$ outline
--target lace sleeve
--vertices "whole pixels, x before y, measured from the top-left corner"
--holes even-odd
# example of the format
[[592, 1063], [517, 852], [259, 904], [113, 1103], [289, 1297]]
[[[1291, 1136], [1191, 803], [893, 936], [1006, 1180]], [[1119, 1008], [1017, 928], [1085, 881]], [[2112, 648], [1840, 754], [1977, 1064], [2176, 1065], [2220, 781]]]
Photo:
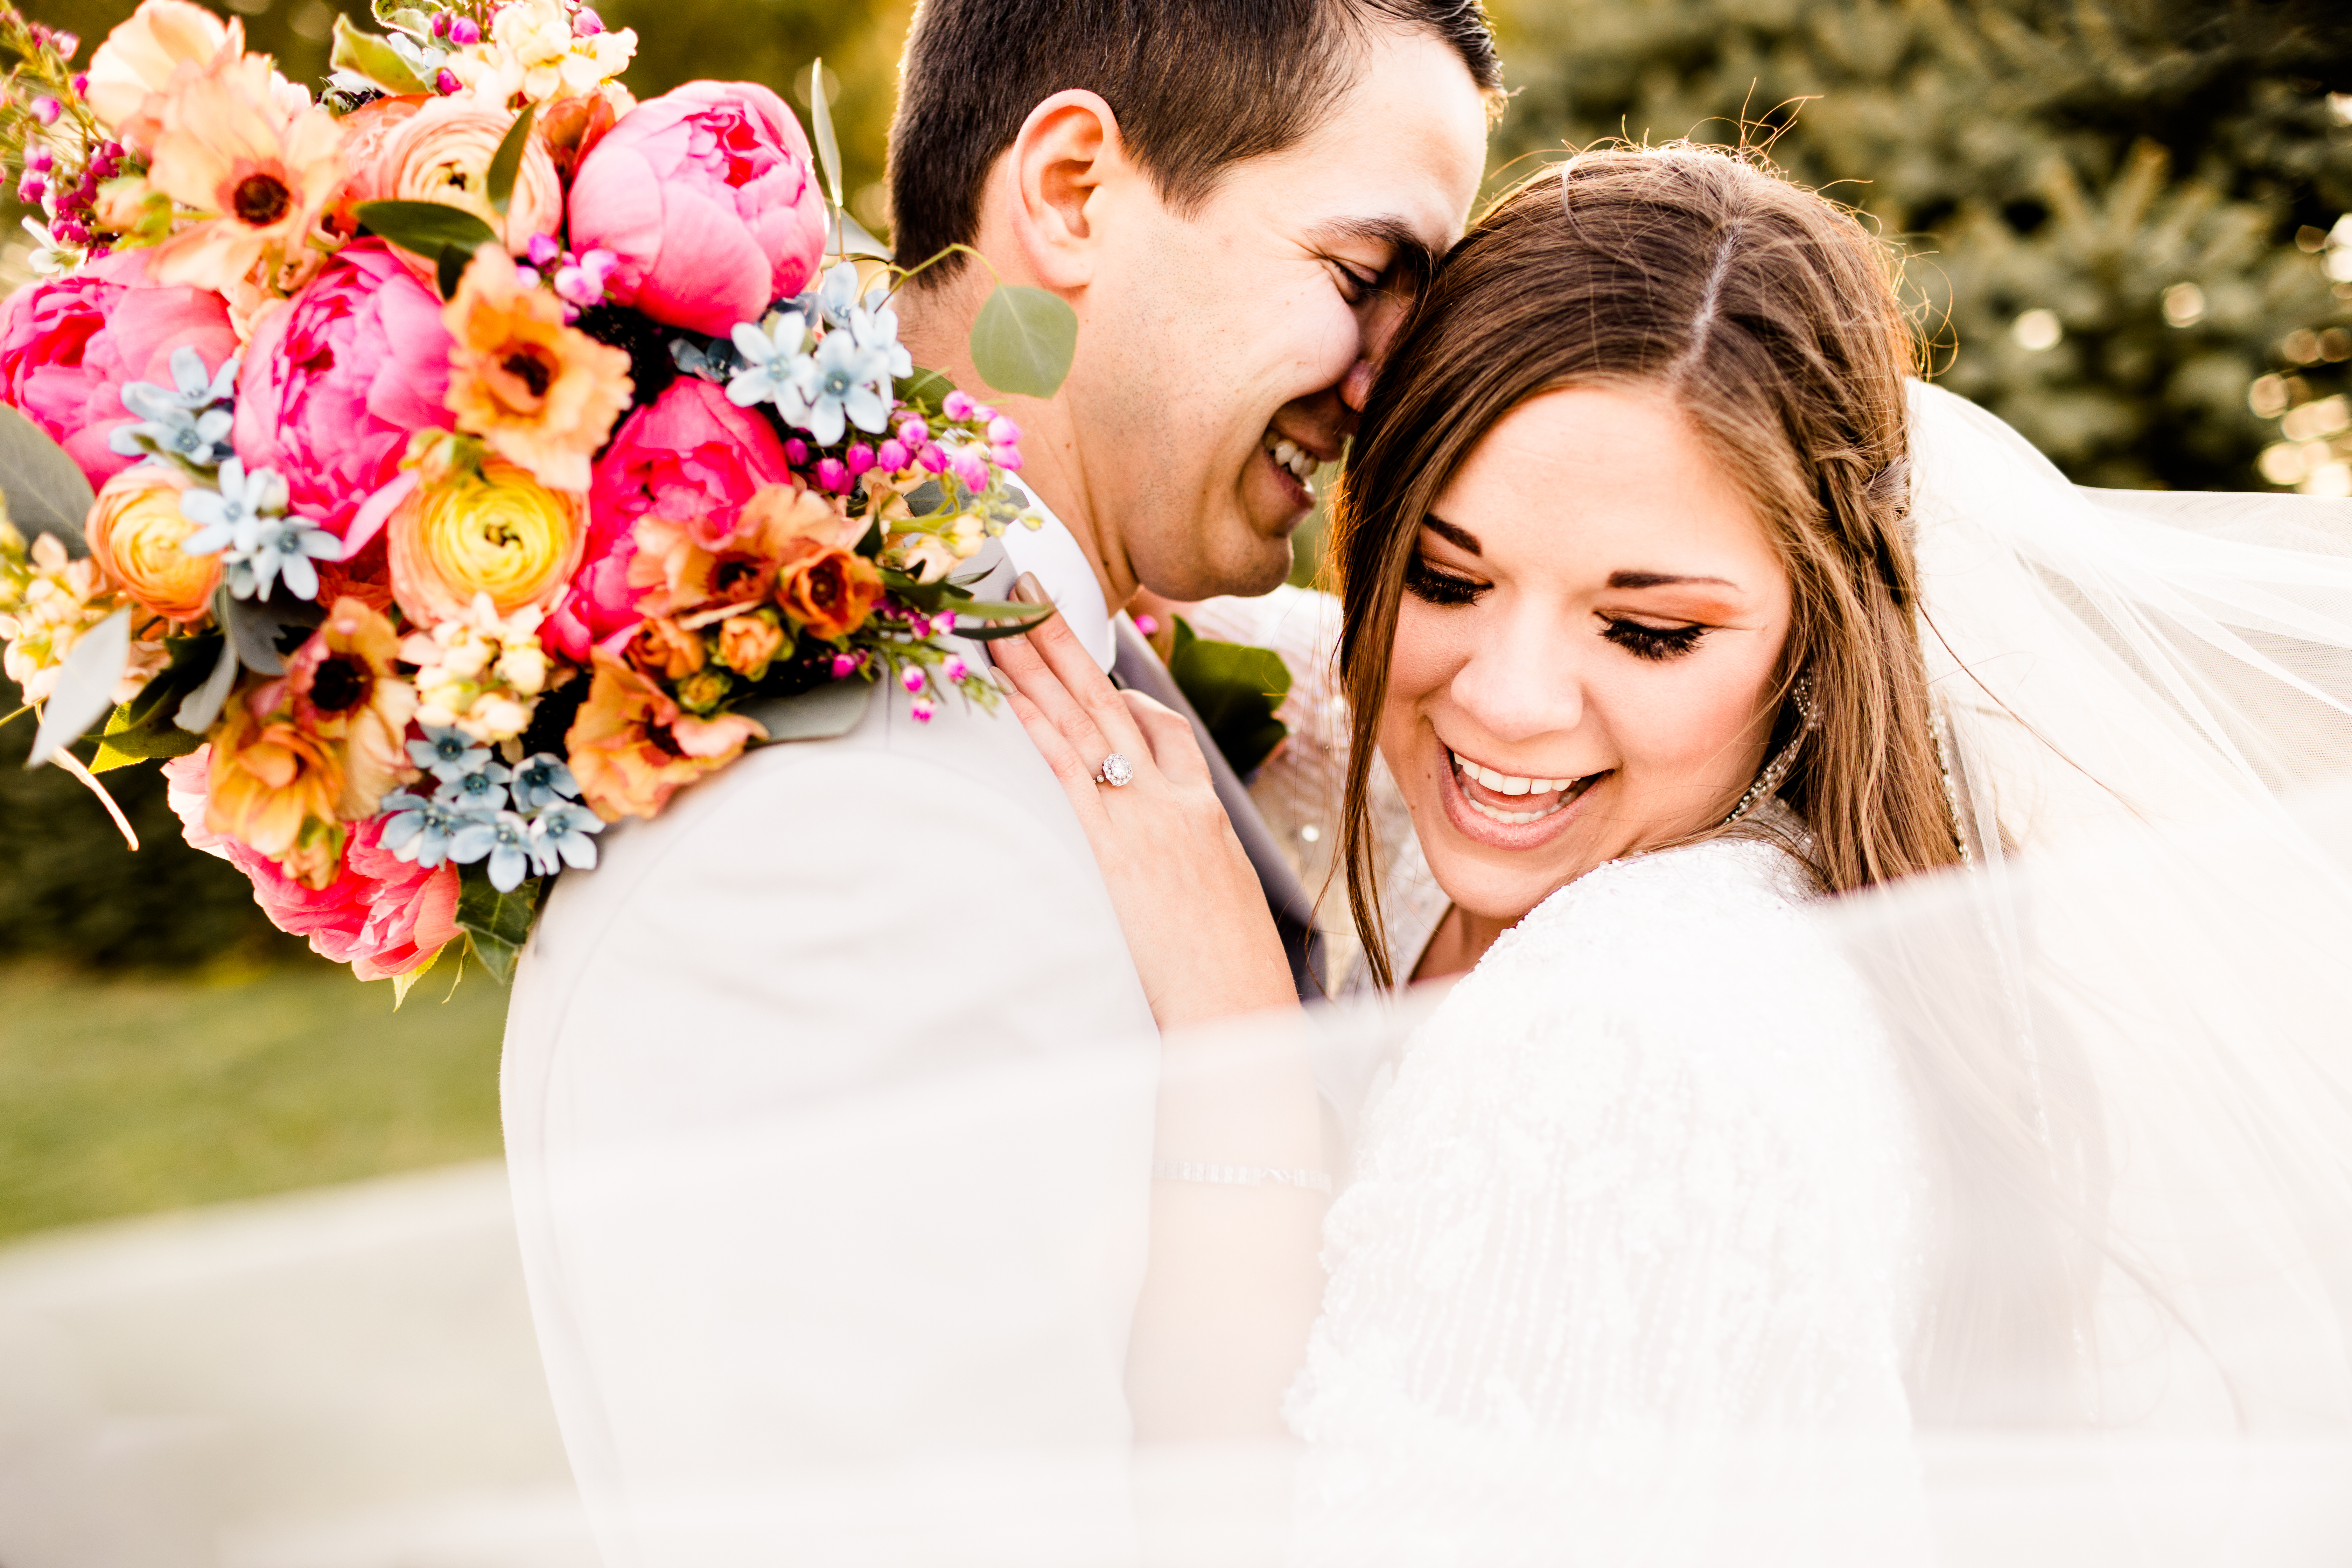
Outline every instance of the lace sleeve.
[[[1325, 935], [1328, 975], [1335, 995], [1366, 990], [1367, 979], [1342, 878], [1336, 876], [1339, 816], [1349, 756], [1349, 709], [1338, 679], [1340, 601], [1322, 592], [1286, 585], [1261, 597], [1209, 599], [1185, 611], [1187, 620], [1202, 637], [1269, 648], [1281, 658], [1293, 678], [1290, 691], [1277, 715], [1289, 728], [1288, 739], [1249, 781], [1249, 794], [1317, 904], [1317, 924]], [[1426, 868], [1402, 799], [1381, 762], [1375, 758], [1370, 792], [1373, 824], [1381, 846], [1381, 902], [1391, 957], [1402, 973], [1410, 972], [1448, 904]]]
[[1786, 861], [1762, 844], [1714, 844], [1604, 868], [1556, 896], [1503, 940], [1420, 1031], [1387, 1094], [1369, 1112], [1353, 1184], [1330, 1211], [1325, 1235], [1330, 1285], [1289, 1415], [1310, 1448], [1303, 1483], [1301, 1558], [1311, 1563], [1808, 1562], [1913, 1561], [1922, 1525], [1900, 1367], [1918, 1270], [1911, 1231], [1919, 1183], [1892, 1054], [1855, 983], [1759, 864]]

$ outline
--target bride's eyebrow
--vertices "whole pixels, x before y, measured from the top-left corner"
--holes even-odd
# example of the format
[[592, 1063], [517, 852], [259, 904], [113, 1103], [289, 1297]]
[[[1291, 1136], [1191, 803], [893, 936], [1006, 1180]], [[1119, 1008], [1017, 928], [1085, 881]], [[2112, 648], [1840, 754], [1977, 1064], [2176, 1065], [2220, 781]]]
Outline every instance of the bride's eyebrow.
[[1475, 556], [1483, 556], [1482, 545], [1476, 536], [1432, 514], [1423, 518], [1423, 525], [1449, 542]]
[[1718, 577], [1681, 575], [1643, 571], [1618, 571], [1609, 577], [1607, 586], [1613, 590], [1634, 590], [1674, 585], [1700, 584], [1723, 586], [1737, 589], [1738, 584]]

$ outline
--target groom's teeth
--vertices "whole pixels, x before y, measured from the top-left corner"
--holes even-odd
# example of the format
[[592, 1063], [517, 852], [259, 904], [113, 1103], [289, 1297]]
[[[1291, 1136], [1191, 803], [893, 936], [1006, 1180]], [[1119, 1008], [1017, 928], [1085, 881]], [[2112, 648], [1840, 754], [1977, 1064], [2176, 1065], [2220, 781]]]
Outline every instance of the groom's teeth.
[[1303, 483], [1309, 480], [1319, 465], [1314, 454], [1286, 438], [1277, 437], [1270, 430], [1262, 435], [1261, 445], [1278, 464], [1286, 468]]

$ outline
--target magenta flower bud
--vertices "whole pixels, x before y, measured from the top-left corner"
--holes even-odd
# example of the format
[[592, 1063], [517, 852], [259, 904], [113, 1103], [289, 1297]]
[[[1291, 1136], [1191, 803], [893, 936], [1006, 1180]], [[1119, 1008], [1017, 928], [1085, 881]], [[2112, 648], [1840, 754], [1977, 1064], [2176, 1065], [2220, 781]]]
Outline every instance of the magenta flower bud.
[[963, 421], [972, 417], [977, 405], [961, 388], [950, 392], [943, 400], [942, 406], [944, 414], [951, 420]]
[[437, 71], [434, 84], [436, 91], [445, 96], [453, 95], [461, 89], [463, 84], [453, 71], [445, 67]]
[[100, 259], [111, 254], [111, 247], [105, 244], [95, 244], [89, 248], [88, 255], [90, 259]]
[[848, 653], [836, 653], [831, 663], [831, 674], [835, 679], [845, 679], [856, 672], [859, 666], [858, 658]]
[[961, 656], [950, 654], [945, 661], [942, 668], [944, 675], [951, 681], [961, 681], [971, 674], [970, 667]]
[[1148, 613], [1137, 613], [1132, 616], [1132, 620], [1139, 633], [1147, 637], [1156, 635], [1160, 628], [1157, 618]]
[[599, 15], [593, 9], [583, 5], [575, 15], [573, 21], [573, 29], [575, 37], [587, 37], [602, 35], [606, 29]]
[[71, 78], [69, 85], [77, 96], [86, 97], [89, 85], [89, 77], [87, 72], [78, 73]]
[[910, 716], [918, 722], [928, 723], [936, 716], [936, 708], [928, 699], [919, 698], [909, 704]]
[[32, 105], [32, 113], [45, 126], [51, 126], [57, 123], [62, 112], [61, 106], [57, 99], [47, 97], [36, 98]]
[[910, 449], [919, 449], [929, 440], [929, 432], [927, 425], [922, 419], [910, 417], [900, 422], [898, 430], [898, 439]]
[[986, 434], [991, 444], [999, 447], [1015, 445], [1020, 440], [1022, 433], [1020, 427], [1009, 418], [999, 416], [989, 420]]
[[51, 34], [49, 41], [58, 54], [63, 58], [68, 60], [79, 51], [80, 41], [78, 36], [70, 32], [61, 31]]
[[1023, 467], [1023, 460], [1019, 450], [1016, 447], [1002, 446], [992, 448], [992, 457], [997, 467], [1008, 472], [1020, 472]]
[[883, 441], [877, 451], [877, 464], [885, 472], [896, 474], [909, 467], [912, 461], [912, 456], [905, 445], [894, 438]]
[[955, 478], [968, 489], [977, 492], [986, 489], [990, 479], [986, 460], [974, 448], [958, 450], [950, 459], [950, 467]]
[[516, 268], [516, 278], [519, 284], [526, 289], [535, 289], [541, 286], [542, 279], [537, 269], [528, 266], [522, 266]]
[[993, 420], [997, 416], [997, 411], [989, 405], [974, 403], [970, 417], [974, 421], [984, 424]]
[[950, 461], [944, 448], [934, 443], [923, 445], [918, 455], [918, 462], [921, 468], [935, 475], [945, 471]]
[[544, 234], [533, 234], [528, 242], [526, 255], [533, 267], [544, 269], [562, 257], [561, 247], [553, 237]]
[[578, 258], [578, 265], [601, 291], [606, 288], [620, 264], [620, 257], [612, 250], [599, 247], [590, 249]]
[[51, 234], [58, 242], [68, 245], [81, 245], [89, 239], [89, 233], [80, 223], [70, 218], [61, 218], [51, 226]]
[[911, 694], [919, 694], [924, 690], [927, 679], [925, 673], [919, 666], [908, 668], [901, 675], [900, 681], [906, 690]]
[[479, 26], [470, 18], [459, 16], [451, 21], [448, 29], [448, 37], [452, 44], [459, 47], [466, 47], [477, 45], [482, 40]]
[[861, 477], [876, 466], [876, 456], [873, 450], [862, 443], [852, 444], [845, 455], [847, 471], [853, 479]]
[[30, 205], [40, 202], [47, 190], [47, 182], [37, 174], [27, 174], [19, 184], [16, 194], [21, 204]]
[[784, 450], [788, 462], [795, 468], [804, 467], [809, 460], [810, 449], [805, 442], [793, 437], [784, 441]]
[[54, 156], [47, 148], [37, 148], [28, 153], [25, 160], [25, 166], [29, 173], [47, 174], [54, 167]]
[[849, 471], [840, 459], [826, 457], [816, 465], [816, 476], [819, 486], [828, 491], [838, 493], [849, 488], [851, 478]]
[[436, 12], [432, 17], [429, 27], [430, 36], [438, 38], [446, 37], [452, 18], [451, 13], [444, 12]]

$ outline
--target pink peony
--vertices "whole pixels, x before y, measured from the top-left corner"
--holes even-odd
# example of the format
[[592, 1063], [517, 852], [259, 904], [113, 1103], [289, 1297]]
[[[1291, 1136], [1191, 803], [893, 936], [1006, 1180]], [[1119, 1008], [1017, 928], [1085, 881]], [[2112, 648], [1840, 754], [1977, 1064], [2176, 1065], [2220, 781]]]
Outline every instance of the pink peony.
[[248, 468], [270, 467], [288, 479], [292, 510], [317, 520], [340, 537], [370, 494], [394, 478], [413, 431], [447, 423], [443, 405], [449, 373], [450, 339], [441, 321], [442, 303], [383, 241], [370, 237], [347, 246], [299, 296], [268, 315], [255, 332], [240, 373], [234, 443]]
[[638, 520], [651, 515], [685, 525], [699, 542], [714, 547], [732, 535], [741, 506], [763, 485], [789, 480], [789, 466], [781, 443], [763, 416], [734, 405], [718, 387], [698, 378], [679, 377], [653, 403], [636, 410], [623, 423], [594, 467], [590, 497], [591, 525], [585, 557], [570, 596], [551, 621], [548, 635], [569, 658], [585, 665], [592, 646], [635, 626], [639, 591], [628, 585], [628, 569]]
[[124, 384], [140, 380], [172, 387], [169, 355], [183, 345], [194, 347], [212, 371], [238, 351], [226, 300], [207, 289], [152, 285], [145, 270], [152, 252], [131, 249], [102, 258], [76, 274], [32, 283], [0, 304], [0, 397], [67, 448], [96, 488], [137, 459], [111, 452], [108, 440], [114, 426], [132, 420], [119, 395]]
[[694, 81], [630, 110], [582, 162], [569, 196], [570, 236], [576, 252], [604, 248], [620, 258], [607, 297], [667, 323], [719, 336], [760, 317], [775, 299], [799, 292], [814, 274], [825, 242], [826, 220], [805, 137], [796, 119], [777, 94], [756, 84]]
[[418, 968], [458, 932], [454, 920], [459, 893], [459, 872], [448, 863], [427, 871], [381, 848], [382, 819], [358, 823], [349, 835], [341, 872], [324, 889], [314, 889], [286, 875], [272, 858], [205, 827], [209, 746], [163, 763], [169, 804], [184, 823], [184, 837], [194, 847], [227, 859], [253, 881], [256, 900], [279, 930], [307, 937], [313, 951], [337, 963], [348, 963], [361, 981], [394, 977]]

